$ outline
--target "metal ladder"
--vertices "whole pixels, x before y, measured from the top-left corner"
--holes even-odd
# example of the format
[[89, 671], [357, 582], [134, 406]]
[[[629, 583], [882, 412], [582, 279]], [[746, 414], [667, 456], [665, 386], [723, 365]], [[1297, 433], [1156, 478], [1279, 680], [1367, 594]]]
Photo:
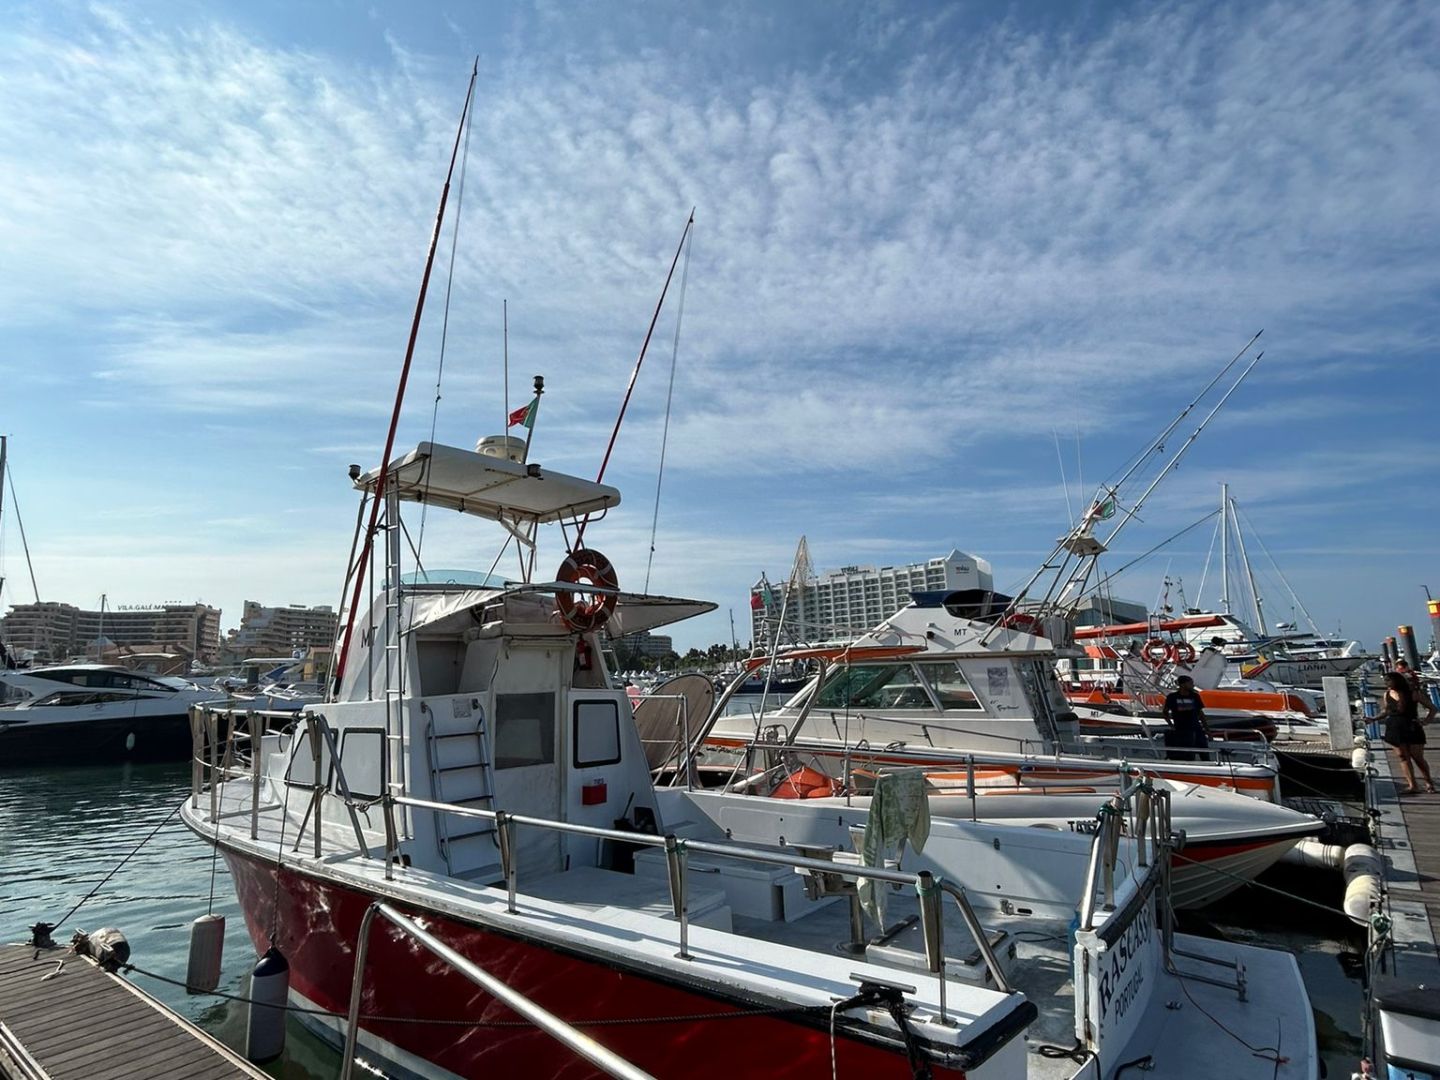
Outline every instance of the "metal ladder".
[[[451, 699], [452, 716], [447, 720], [430, 709], [430, 718], [425, 727], [427, 756], [434, 800], [468, 808], [491, 810], [494, 806], [494, 770], [487, 751], [487, 735], [484, 713], [478, 701], [472, 700], [467, 705], [460, 699]], [[480, 868], [496, 865], [498, 854], [497, 829], [493, 823], [471, 818], [458, 818], [440, 811], [434, 811], [438, 849], [451, 875], [461, 875]]]

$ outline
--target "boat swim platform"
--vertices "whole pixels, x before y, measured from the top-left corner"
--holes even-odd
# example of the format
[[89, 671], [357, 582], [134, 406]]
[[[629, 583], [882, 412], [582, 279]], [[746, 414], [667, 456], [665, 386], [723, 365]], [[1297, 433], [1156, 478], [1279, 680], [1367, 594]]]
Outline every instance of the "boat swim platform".
[[[1394, 974], [1407, 980], [1434, 986], [1440, 982], [1440, 851], [1440, 794], [1399, 795], [1403, 783], [1394, 760], [1383, 743], [1372, 742], [1374, 778], [1373, 784], [1375, 808], [1379, 815], [1379, 851], [1385, 862], [1389, 912], [1392, 920]], [[1440, 776], [1440, 762], [1431, 762], [1432, 771]]]
[[76, 955], [68, 949], [0, 944], [0, 1076], [10, 1080], [94, 1080], [101, 1077], [117, 1080], [244, 1080], [268, 1077], [230, 1049], [123, 978], [107, 972], [89, 958]]

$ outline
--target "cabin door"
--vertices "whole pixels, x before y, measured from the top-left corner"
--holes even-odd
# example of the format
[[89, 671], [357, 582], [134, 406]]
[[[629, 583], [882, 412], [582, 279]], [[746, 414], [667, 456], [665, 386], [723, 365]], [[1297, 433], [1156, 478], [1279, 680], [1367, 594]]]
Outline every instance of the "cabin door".
[[[554, 820], [561, 818], [557, 695], [553, 692], [496, 693], [493, 743], [494, 749], [495, 807], [510, 813]], [[560, 834], [553, 830], [521, 825], [516, 827], [519, 874], [523, 878], [560, 870]]]

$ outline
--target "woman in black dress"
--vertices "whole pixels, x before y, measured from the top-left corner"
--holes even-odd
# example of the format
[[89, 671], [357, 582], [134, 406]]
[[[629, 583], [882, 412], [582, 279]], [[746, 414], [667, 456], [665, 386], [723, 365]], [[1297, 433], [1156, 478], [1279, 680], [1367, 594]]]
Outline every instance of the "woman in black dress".
[[1412, 765], [1418, 765], [1425, 779], [1427, 792], [1436, 792], [1424, 754], [1426, 738], [1423, 725], [1419, 721], [1417, 704], [1407, 680], [1401, 674], [1391, 673], [1386, 676], [1387, 688], [1384, 699], [1384, 711], [1380, 717], [1384, 722], [1383, 740], [1395, 750], [1403, 774], [1408, 785], [1401, 794], [1414, 794], [1417, 790]]

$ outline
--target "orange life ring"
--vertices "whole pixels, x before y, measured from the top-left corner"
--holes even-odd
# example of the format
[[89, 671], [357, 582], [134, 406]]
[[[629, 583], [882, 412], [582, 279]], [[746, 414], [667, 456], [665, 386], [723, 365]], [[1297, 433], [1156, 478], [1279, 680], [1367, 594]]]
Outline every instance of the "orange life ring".
[[1152, 638], [1145, 643], [1141, 650], [1141, 655], [1152, 664], [1157, 666], [1167, 660], [1170, 654], [1170, 649], [1165, 642], [1157, 638]]
[[836, 781], [818, 770], [806, 766], [795, 770], [780, 780], [770, 794], [772, 798], [789, 799], [803, 799], [825, 797], [835, 794], [838, 788]]
[[1041, 622], [1036, 616], [1023, 612], [1014, 612], [1005, 616], [1000, 623], [1001, 627], [1015, 630], [1032, 635], [1041, 636]]
[[1185, 641], [1181, 641], [1171, 645], [1168, 651], [1168, 657], [1171, 662], [1176, 663], [1189, 664], [1196, 659], [1197, 653], [1193, 645]]
[[[566, 625], [575, 630], [585, 632], [597, 631], [608, 621], [616, 606], [617, 598], [613, 593], [607, 594], [561, 590], [556, 593], [557, 611]], [[596, 550], [577, 548], [568, 555], [556, 573], [556, 581], [569, 584], [583, 584], [610, 590], [618, 589], [618, 579], [613, 566], [605, 555]]]

